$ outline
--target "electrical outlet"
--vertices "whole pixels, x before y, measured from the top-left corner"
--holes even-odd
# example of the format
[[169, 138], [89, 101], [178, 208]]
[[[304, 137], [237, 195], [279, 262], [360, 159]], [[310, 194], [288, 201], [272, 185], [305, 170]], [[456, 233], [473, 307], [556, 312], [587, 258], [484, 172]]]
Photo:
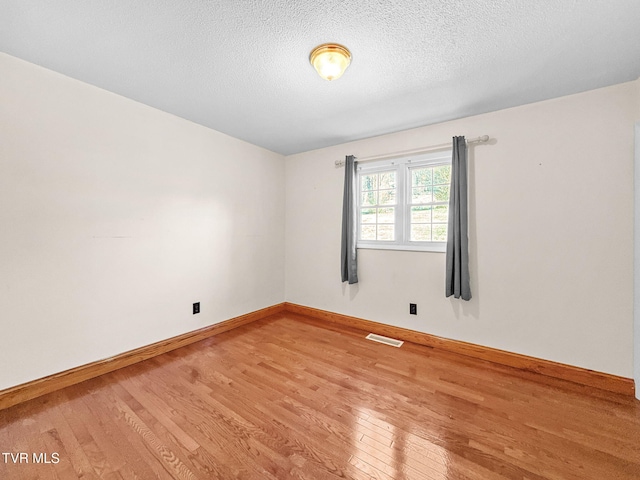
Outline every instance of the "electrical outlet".
[[415, 315], [417, 315], [417, 304], [411, 303], [410, 304], [410, 314]]
[[200, 313], [200, 302], [195, 302], [197, 303], [193, 303], [193, 314], [197, 314]]

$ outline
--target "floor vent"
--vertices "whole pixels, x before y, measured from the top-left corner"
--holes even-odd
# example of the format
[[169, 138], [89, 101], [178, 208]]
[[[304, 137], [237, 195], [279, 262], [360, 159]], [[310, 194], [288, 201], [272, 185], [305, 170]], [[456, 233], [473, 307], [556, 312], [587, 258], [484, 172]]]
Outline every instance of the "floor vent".
[[366, 339], [381, 343], [395, 347], [400, 347], [404, 342], [402, 341], [387, 337], [371, 333], [367, 335]]

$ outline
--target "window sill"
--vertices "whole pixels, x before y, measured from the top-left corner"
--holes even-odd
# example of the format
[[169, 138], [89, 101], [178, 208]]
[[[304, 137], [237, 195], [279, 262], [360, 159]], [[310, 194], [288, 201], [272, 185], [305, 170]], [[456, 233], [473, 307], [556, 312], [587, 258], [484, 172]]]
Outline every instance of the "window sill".
[[387, 244], [378, 244], [374, 245], [370, 244], [358, 244], [357, 249], [391, 250], [407, 251], [426, 252], [431, 252], [446, 253], [446, 242], [441, 244], [423, 245], [409, 245]]

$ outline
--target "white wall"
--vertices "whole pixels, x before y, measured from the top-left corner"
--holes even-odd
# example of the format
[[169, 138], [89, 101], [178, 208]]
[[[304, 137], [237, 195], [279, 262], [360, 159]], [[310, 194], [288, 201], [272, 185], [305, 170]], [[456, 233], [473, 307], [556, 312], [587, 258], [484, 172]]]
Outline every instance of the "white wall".
[[635, 135], [634, 188], [635, 197], [634, 202], [634, 332], [633, 336], [634, 340], [634, 368], [635, 392], [636, 398], [640, 399], [640, 78], [636, 82], [637, 93]]
[[634, 276], [634, 331], [633, 335], [634, 341], [634, 368], [635, 392], [636, 398], [640, 399], [640, 121], [635, 126], [635, 150], [634, 173]]
[[[286, 301], [350, 315], [464, 341], [632, 378], [633, 268], [633, 124], [639, 95], [634, 82], [561, 98], [286, 157]], [[359, 250], [359, 285], [341, 285], [339, 257], [343, 170], [334, 168], [334, 161], [350, 154], [363, 157], [447, 142], [455, 135], [474, 137], [487, 133], [495, 141], [470, 149], [470, 250], [473, 299], [469, 302], [444, 298], [444, 253]], [[408, 302], [418, 303], [418, 316], [408, 315]]]
[[[284, 301], [284, 160], [282, 156], [0, 53], [0, 389], [5, 388], [161, 340]], [[191, 315], [192, 303], [200, 300], [202, 313]]]

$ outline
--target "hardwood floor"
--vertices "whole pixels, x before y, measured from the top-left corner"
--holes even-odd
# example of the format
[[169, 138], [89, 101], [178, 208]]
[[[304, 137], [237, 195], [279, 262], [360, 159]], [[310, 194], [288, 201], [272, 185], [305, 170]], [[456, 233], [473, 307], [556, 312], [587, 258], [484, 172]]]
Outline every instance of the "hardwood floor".
[[364, 340], [364, 332], [292, 314], [283, 314], [259, 321], [25, 403], [0, 411], [0, 479], [153, 479], [337, 479], [526, 479], [599, 480], [640, 478], [640, 402], [632, 398], [409, 343], [398, 349]]

